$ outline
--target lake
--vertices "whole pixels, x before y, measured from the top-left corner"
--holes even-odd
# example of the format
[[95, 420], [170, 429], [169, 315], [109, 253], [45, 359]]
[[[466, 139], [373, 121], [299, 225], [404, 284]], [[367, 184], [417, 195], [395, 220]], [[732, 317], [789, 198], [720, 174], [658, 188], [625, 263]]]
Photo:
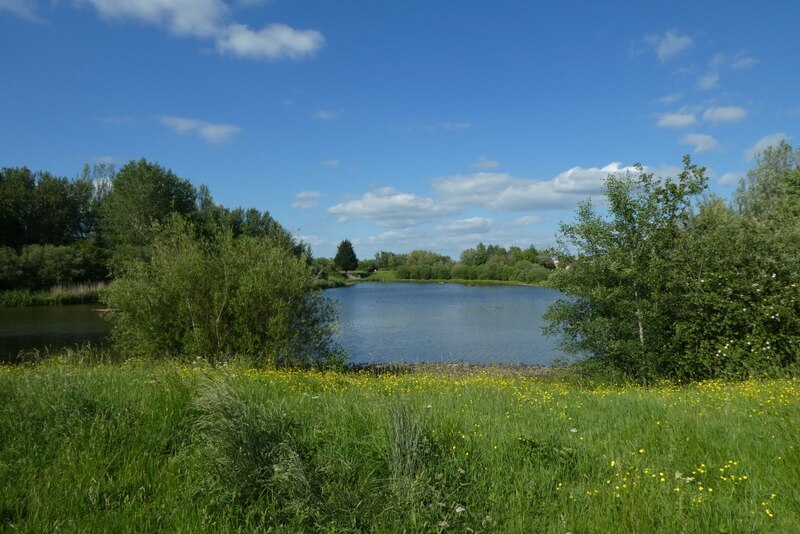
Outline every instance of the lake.
[[[351, 363], [450, 362], [523, 364], [548, 364], [562, 354], [555, 348], [555, 341], [541, 334], [541, 316], [548, 306], [562, 295], [558, 291], [539, 287], [513, 286], [469, 286], [458, 284], [362, 283], [349, 287], [327, 290], [326, 295], [338, 301], [340, 318], [339, 341], [349, 353]], [[13, 362], [19, 352], [48, 347], [54, 349], [86, 343], [102, 343], [111, 325], [93, 310], [99, 304], [18, 308], [0, 308], [0, 361]]]
[[41, 306], [17, 308], [0, 308], [0, 362], [14, 361], [19, 351], [43, 350], [47, 347], [55, 349], [88, 343], [97, 344], [104, 340], [110, 330], [110, 323], [102, 318], [100, 314], [91, 310], [103, 306], [99, 304], [82, 304], [62, 306]]
[[329, 290], [325, 293], [340, 302], [340, 342], [347, 350], [353, 363], [452, 362], [547, 365], [564, 354], [558, 350], [554, 339], [544, 336], [541, 331], [541, 316], [550, 304], [561, 297], [561, 293], [548, 288], [520, 286], [470, 286], [459, 284], [379, 283], [362, 283], [353, 286]]

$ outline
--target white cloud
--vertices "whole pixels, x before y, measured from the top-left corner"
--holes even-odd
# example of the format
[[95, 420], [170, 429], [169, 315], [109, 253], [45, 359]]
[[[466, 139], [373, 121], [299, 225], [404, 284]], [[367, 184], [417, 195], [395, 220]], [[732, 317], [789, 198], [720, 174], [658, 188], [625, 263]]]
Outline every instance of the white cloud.
[[441, 129], [444, 130], [459, 131], [468, 129], [472, 127], [472, 124], [468, 122], [452, 122], [446, 121], [444, 122], [439, 122], [437, 126]]
[[[219, 53], [253, 59], [299, 59], [314, 55], [325, 43], [323, 35], [315, 30], [297, 30], [284, 24], [270, 24], [257, 31], [251, 30], [248, 26], [231, 22], [231, 12], [227, 4], [221, 0], [77, 0], [80, 4], [91, 4], [103, 18], [114, 20], [131, 19], [166, 28], [176, 35], [213, 39]], [[6, 2], [15, 0], [0, 0]]]
[[241, 131], [239, 127], [234, 125], [218, 123], [212, 123], [201, 120], [182, 117], [170, 116], [161, 116], [159, 119], [161, 123], [181, 135], [192, 133], [196, 134], [208, 142], [213, 143], [221, 143], [226, 141]]
[[445, 177], [434, 181], [433, 186], [445, 203], [462, 206], [471, 204], [498, 211], [517, 211], [532, 209], [556, 209], [571, 208], [588, 196], [601, 195], [604, 180], [609, 174], [629, 171], [635, 173], [634, 167], [621, 167], [619, 163], [612, 163], [602, 168], [594, 167], [590, 168], [574, 167], [547, 181], [541, 181], [517, 178], [505, 173], [478, 173]]
[[729, 186], [738, 184], [740, 179], [741, 179], [742, 175], [741, 173], [735, 173], [729, 172], [722, 175], [717, 181], [721, 185]]
[[747, 115], [746, 110], [740, 107], [732, 106], [728, 106], [726, 107], [716, 107], [708, 108], [703, 114], [703, 119], [707, 122], [714, 124], [731, 123], [741, 122]]
[[750, 161], [754, 160], [757, 155], [765, 151], [769, 147], [778, 145], [781, 140], [789, 141], [789, 136], [785, 133], [774, 133], [762, 137], [752, 146], [745, 151], [745, 156], [746, 160]]
[[755, 66], [758, 62], [757, 60], [751, 57], [747, 56], [743, 56], [735, 60], [731, 66], [734, 70], [741, 70], [749, 68]]
[[475, 161], [471, 165], [471, 167], [478, 169], [486, 170], [493, 169], [500, 167], [501, 165], [498, 161], [491, 159], [486, 156], [482, 155]]
[[657, 125], [662, 128], [673, 128], [677, 129], [692, 126], [697, 122], [694, 113], [686, 111], [680, 111], [678, 112], [664, 113], [659, 115]]
[[338, 119], [342, 114], [342, 110], [318, 110], [312, 114], [312, 117], [317, 120], [326, 121], [330, 121]]
[[308, 210], [317, 207], [322, 196], [322, 193], [318, 191], [301, 191], [295, 195], [295, 200], [292, 204], [292, 207], [299, 210]]
[[314, 55], [324, 45], [325, 40], [321, 33], [315, 30], [296, 30], [284, 24], [270, 24], [258, 31], [250, 30], [246, 25], [231, 24], [217, 37], [217, 48], [222, 53], [230, 53], [236, 56], [254, 59], [269, 59], [273, 60], [287, 58], [295, 60]]
[[687, 134], [682, 137], [680, 141], [683, 144], [694, 145], [694, 153], [700, 153], [712, 151], [717, 151], [721, 148], [719, 144], [712, 136], [704, 134]]
[[0, 0], [0, 11], [7, 11], [29, 22], [43, 22], [38, 13], [38, 9], [37, 4], [28, 0]]
[[515, 227], [529, 226], [542, 223], [542, 218], [538, 216], [522, 216], [514, 219], [508, 222], [506, 226]]
[[717, 87], [719, 82], [719, 73], [715, 71], [711, 71], [706, 74], [702, 76], [698, 79], [697, 87], [702, 90], [708, 90], [713, 89]]
[[656, 100], [656, 103], [667, 105], [671, 104], [679, 100], [683, 96], [681, 92], [675, 93], [661, 97]]
[[338, 168], [340, 165], [340, 160], [336, 159], [328, 159], [321, 162], [322, 165], [332, 168]]
[[460, 235], [465, 234], [469, 235], [486, 233], [491, 231], [492, 219], [481, 217], [470, 217], [472, 218], [462, 219], [439, 225], [436, 228], [437, 232], [443, 233], [449, 235]]
[[214, 37], [218, 35], [220, 27], [229, 14], [229, 10], [225, 3], [220, 0], [80, 0], [81, 3], [88, 3], [95, 7], [102, 17], [110, 19], [134, 19], [143, 22], [166, 27], [176, 35], [189, 35], [199, 37]]
[[681, 35], [675, 30], [669, 30], [663, 36], [653, 35], [646, 37], [646, 41], [653, 46], [656, 53], [659, 59], [662, 63], [667, 61], [676, 55], [692, 46], [693, 42], [692, 38], [687, 35]]
[[454, 207], [437, 203], [432, 199], [401, 192], [391, 187], [385, 187], [374, 191], [365, 193], [361, 198], [338, 204], [329, 208], [328, 212], [338, 215], [341, 223], [353, 218], [362, 218], [372, 220], [381, 227], [407, 227], [454, 213], [456, 211]]

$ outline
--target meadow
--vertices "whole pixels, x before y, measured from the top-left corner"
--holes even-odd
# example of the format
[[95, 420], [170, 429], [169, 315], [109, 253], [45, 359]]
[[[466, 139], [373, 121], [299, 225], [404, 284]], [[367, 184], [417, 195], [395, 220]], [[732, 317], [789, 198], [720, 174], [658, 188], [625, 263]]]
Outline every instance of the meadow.
[[530, 376], [513, 369], [472, 368], [455, 372], [434, 367], [396, 373], [356, 372], [263, 371], [244, 367], [128, 361], [122, 364], [82, 363], [80, 353], [68, 353], [59, 359], [28, 366], [0, 367], [0, 525], [7, 531], [248, 531], [256, 529], [285, 532], [800, 532], [800, 387], [795, 379], [660, 384], [648, 387], [586, 383], [558, 375]]

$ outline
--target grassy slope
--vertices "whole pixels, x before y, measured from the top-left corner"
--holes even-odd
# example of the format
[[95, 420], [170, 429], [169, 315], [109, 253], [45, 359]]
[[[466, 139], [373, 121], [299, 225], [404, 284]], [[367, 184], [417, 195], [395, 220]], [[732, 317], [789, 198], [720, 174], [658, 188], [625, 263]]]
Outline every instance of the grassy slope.
[[153, 365], [92, 366], [61, 363], [29, 368], [0, 368], [0, 524], [24, 531], [80, 530], [93, 531], [227, 531], [267, 527], [288, 531], [352, 531], [601, 532], [724, 532], [800, 531], [800, 424], [800, 388], [794, 380], [711, 383], [682, 387], [634, 388], [582, 388], [551, 378], [521, 377], [490, 371], [455, 377], [432, 373], [384, 376], [204, 369], [167, 364]]

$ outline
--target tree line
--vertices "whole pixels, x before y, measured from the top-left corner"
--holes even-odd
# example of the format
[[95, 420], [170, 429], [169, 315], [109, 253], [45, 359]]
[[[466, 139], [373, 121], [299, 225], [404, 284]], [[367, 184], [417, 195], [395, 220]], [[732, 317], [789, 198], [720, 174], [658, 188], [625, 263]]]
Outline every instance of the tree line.
[[110, 165], [85, 166], [82, 172], [72, 180], [43, 171], [34, 172], [24, 167], [0, 169], [0, 291], [10, 289], [46, 290], [54, 286], [108, 280], [116, 268], [134, 258], [146, 259], [150, 256], [152, 239], [159, 226], [175, 213], [194, 222], [199, 231], [209, 234], [218, 225], [229, 227], [234, 235], [273, 236], [299, 251], [310, 252], [302, 245], [295, 243], [288, 232], [267, 213], [253, 209], [228, 209], [214, 202], [207, 187], [196, 188], [189, 182], [157, 164], [142, 160], [128, 162], [118, 170]]
[[511, 281], [525, 283], [540, 283], [547, 280], [556, 267], [554, 250], [550, 249], [537, 250], [533, 245], [523, 249], [517, 246], [507, 248], [496, 245], [480, 243], [475, 247], [464, 250], [461, 254], [459, 260], [455, 261], [448, 256], [425, 250], [414, 250], [405, 254], [383, 251], [376, 253], [374, 259], [358, 261], [349, 240], [344, 240], [339, 245], [336, 256], [332, 261], [321, 258], [315, 261], [322, 272], [334, 270], [349, 271], [358, 270], [368, 273], [379, 271], [392, 271], [397, 279], [414, 280], [472, 280]]

